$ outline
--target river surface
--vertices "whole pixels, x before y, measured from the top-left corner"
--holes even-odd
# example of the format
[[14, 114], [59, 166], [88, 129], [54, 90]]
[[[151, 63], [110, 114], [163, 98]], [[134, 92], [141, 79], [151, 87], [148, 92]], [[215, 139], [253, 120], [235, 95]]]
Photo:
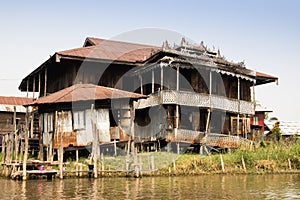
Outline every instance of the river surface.
[[6, 200], [16, 199], [20, 200], [25, 199], [31, 200], [38, 199], [111, 199], [115, 200], [120, 199], [204, 199], [208, 200], [227, 199], [240, 199], [244, 200], [251, 199], [300, 199], [300, 174], [285, 174], [283, 175], [212, 175], [179, 177], [144, 177], [139, 179], [131, 178], [108, 178], [90, 179], [86, 178], [76, 179], [65, 179], [63, 180], [57, 179], [50, 181], [40, 180], [17, 181], [6, 179], [0, 179], [0, 199], [8, 199]]

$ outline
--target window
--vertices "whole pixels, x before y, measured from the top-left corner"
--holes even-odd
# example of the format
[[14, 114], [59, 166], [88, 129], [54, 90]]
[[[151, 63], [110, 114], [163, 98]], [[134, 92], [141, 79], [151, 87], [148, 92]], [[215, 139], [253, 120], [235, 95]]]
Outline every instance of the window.
[[74, 131], [75, 130], [85, 129], [85, 115], [84, 111], [75, 111], [77, 112], [73, 112], [74, 127]]

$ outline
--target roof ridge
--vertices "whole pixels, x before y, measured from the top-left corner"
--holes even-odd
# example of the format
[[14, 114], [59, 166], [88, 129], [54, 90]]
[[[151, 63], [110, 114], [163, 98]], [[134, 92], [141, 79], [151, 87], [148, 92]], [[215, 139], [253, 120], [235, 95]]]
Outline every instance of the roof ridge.
[[[91, 39], [102, 40], [102, 42], [114, 42], [128, 44], [136, 45], [145, 46], [160, 48], [162, 47], [148, 44], [139, 43], [135, 42], [124, 41], [111, 39], [106, 39], [94, 37], [88, 37], [85, 39]], [[94, 45], [97, 46], [102, 44], [100, 44], [96, 45], [98, 44]]]

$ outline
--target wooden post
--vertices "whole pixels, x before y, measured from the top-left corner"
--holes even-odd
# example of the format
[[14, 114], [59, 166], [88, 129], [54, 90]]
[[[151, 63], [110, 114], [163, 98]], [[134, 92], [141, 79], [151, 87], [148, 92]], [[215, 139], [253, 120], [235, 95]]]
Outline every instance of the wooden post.
[[41, 76], [39, 71], [38, 77], [39, 81], [38, 79], [38, 99], [40, 97], [41, 87]]
[[47, 68], [45, 68], [44, 81], [44, 96], [46, 96], [47, 92]]
[[92, 150], [92, 155], [93, 163], [94, 167], [93, 165], [94, 178], [97, 178], [98, 174], [97, 165], [97, 148], [99, 148], [98, 143], [98, 139], [97, 135], [98, 136], [96, 128], [96, 125], [94, 119], [95, 116], [94, 111], [94, 104], [92, 104], [91, 107], [91, 117], [92, 131], [93, 135]]
[[104, 167], [105, 165], [104, 160], [104, 156], [102, 152], [101, 154], [101, 171], [102, 171], [101, 175], [103, 175], [103, 172], [105, 168]]
[[33, 78], [33, 89], [32, 98], [35, 99], [35, 75]]
[[155, 165], [154, 158], [154, 154], [151, 154], [151, 169], [154, 170], [155, 170]]
[[163, 66], [161, 64], [161, 81], [160, 79], [161, 83], [161, 92], [163, 89]]
[[176, 91], [179, 91], [179, 85], [180, 87], [179, 82], [179, 67], [177, 67], [176, 76]]
[[154, 93], [154, 69], [152, 69], [152, 93]]
[[76, 149], [76, 176], [80, 175], [78, 173], [79, 156], [78, 149]]
[[83, 164], [81, 162], [80, 164], [80, 169], [79, 176], [82, 177]]
[[60, 179], [63, 179], [63, 141], [64, 125], [64, 111], [62, 111], [61, 118], [62, 116], [62, 121], [61, 126], [59, 130], [60, 130], [59, 132], [60, 136], [60, 140], [59, 155], [60, 153], [59, 160], [60, 176]]
[[172, 160], [174, 172], [176, 169], [176, 164], [173, 152], [172, 153]]
[[[44, 159], [43, 144], [43, 132], [40, 131], [42, 130], [41, 127], [39, 127], [39, 152], [38, 159], [43, 161]], [[41, 118], [39, 118], [39, 126], [42, 125], [43, 125], [43, 120], [41, 123], [40, 119], [41, 121]]]
[[9, 132], [8, 146], [8, 150], [7, 154], [8, 158], [8, 163], [12, 163], [13, 153], [13, 148], [14, 150], [13, 145], [14, 147], [13, 143], [14, 139], [13, 140], [14, 134], [12, 131], [10, 134]]
[[139, 176], [139, 168], [137, 154], [137, 148], [134, 148], [134, 154], [133, 152], [134, 160], [134, 165], [135, 177], [138, 178]]
[[[239, 113], [240, 111], [240, 78], [238, 78], [238, 86], [237, 90], [239, 91], [237, 91], [238, 97], [238, 103], [239, 101], [238, 107], [238, 111]], [[237, 116], [237, 135], [239, 135], [239, 122], [240, 116], [238, 112]]]
[[210, 121], [210, 119], [211, 109], [208, 109], [208, 113], [207, 117], [206, 124], [205, 134], [207, 135], [209, 127]]
[[222, 156], [221, 152], [220, 154], [220, 158], [221, 162], [222, 172], [225, 172], [224, 162]]
[[242, 157], [242, 163], [244, 171], [246, 172], [246, 167], [245, 162], [243, 156]]
[[1, 138], [2, 136], [2, 163], [5, 163], [6, 151], [6, 135], [2, 135]]
[[210, 69], [209, 78], [209, 93], [211, 96], [212, 92], [212, 72]]
[[140, 93], [143, 94], [143, 82], [142, 75], [139, 76], [140, 82]]
[[14, 106], [14, 110], [13, 121], [13, 127], [15, 142], [15, 159], [18, 160], [19, 143], [19, 138], [17, 133], [16, 120], [16, 106]]
[[24, 136], [25, 142], [24, 157], [23, 162], [23, 180], [26, 180], [27, 178], [27, 174], [26, 169], [27, 171], [27, 166], [28, 150], [28, 128], [29, 124], [28, 126], [29, 121], [28, 120], [29, 116], [28, 111], [28, 106], [26, 109], [25, 125], [25, 132]]
[[289, 158], [288, 157], [289, 170], [292, 170], [291, 162]]
[[117, 150], [116, 139], [114, 139], [114, 155], [116, 158], [117, 154]]
[[[25, 146], [25, 141], [22, 140], [22, 136], [24, 133], [24, 131], [21, 132], [20, 135], [20, 149], [19, 153], [20, 151], [19, 162], [21, 163], [23, 158]], [[23, 128], [21, 129], [22, 130], [23, 130]], [[24, 137], [25, 139], [25, 136]]]

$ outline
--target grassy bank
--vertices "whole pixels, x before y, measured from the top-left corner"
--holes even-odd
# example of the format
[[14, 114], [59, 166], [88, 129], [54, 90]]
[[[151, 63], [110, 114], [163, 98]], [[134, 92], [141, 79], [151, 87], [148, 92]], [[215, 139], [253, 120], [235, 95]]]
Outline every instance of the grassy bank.
[[300, 140], [292, 144], [278, 143], [280, 144], [266, 143], [261, 143], [260, 146], [255, 148], [243, 147], [237, 150], [223, 154], [211, 154], [207, 156], [202, 156], [190, 154], [185, 154], [180, 156], [173, 165], [160, 169], [158, 173], [161, 174], [171, 174], [175, 175], [194, 174], [224, 173], [273, 173], [292, 172], [296, 172], [300, 170]]
[[[222, 173], [233, 174], [246, 174], [281, 173], [300, 173], [300, 140], [292, 143], [269, 143], [265, 142], [255, 146], [244, 146], [238, 149], [229, 151], [225, 153], [210, 153], [206, 156], [202, 155], [189, 153], [185, 154], [179, 154], [168, 152], [160, 152], [140, 153], [137, 155], [136, 162], [143, 176], [197, 175]], [[133, 156], [121, 156], [113, 157], [101, 156], [98, 161], [98, 169], [100, 177], [103, 176], [127, 176], [126, 170], [133, 171], [135, 167]], [[65, 164], [65, 168], [64, 177], [73, 177], [79, 174], [74, 171], [76, 170], [86, 171], [83, 175], [85, 178], [88, 174], [88, 165], [91, 164], [91, 159], [81, 158], [79, 160], [79, 164], [69, 158]], [[58, 166], [54, 167], [50, 167], [59, 170]]]
[[[143, 176], [178, 175], [195, 175], [220, 173], [237, 174], [242, 174], [247, 173], [251, 174], [274, 173], [291, 173], [300, 172], [300, 139], [299, 141], [287, 144], [285, 143], [262, 143], [254, 147], [245, 146], [233, 151], [231, 151], [224, 153], [212, 153], [206, 156], [195, 154], [179, 154], [164, 152], [140, 153], [137, 158], [137, 162], [141, 168]], [[129, 159], [125, 156], [118, 156], [116, 157], [105, 157], [99, 159], [98, 170], [119, 170], [121, 171], [126, 169], [126, 162], [130, 170], [134, 169], [133, 157]], [[102, 173], [103, 176], [119, 176], [123, 173]], [[73, 160], [65, 167], [74, 169], [75, 165]], [[87, 159], [84, 163], [88, 164]]]

